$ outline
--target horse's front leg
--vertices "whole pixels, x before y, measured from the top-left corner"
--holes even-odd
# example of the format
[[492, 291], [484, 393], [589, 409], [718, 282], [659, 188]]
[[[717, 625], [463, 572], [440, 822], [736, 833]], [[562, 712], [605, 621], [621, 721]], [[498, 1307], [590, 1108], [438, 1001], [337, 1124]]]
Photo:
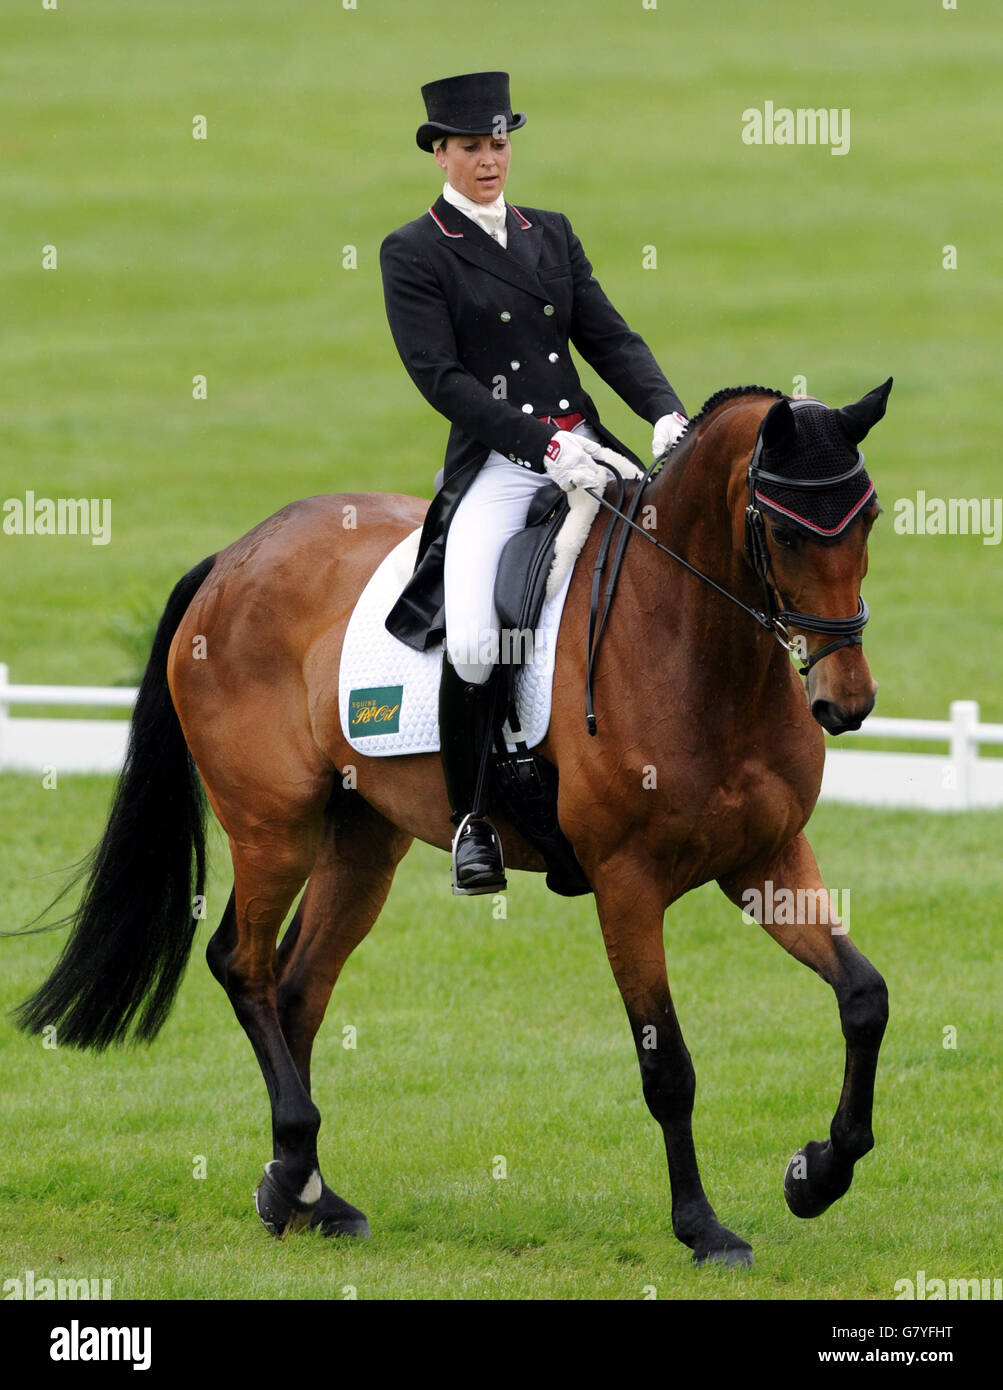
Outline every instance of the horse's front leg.
[[[855, 1163], [874, 1146], [871, 1122], [876, 1065], [888, 1015], [887, 990], [883, 978], [850, 940], [823, 887], [814, 853], [801, 834], [770, 862], [719, 881], [727, 895], [761, 921], [766, 931], [793, 956], [816, 971], [835, 991], [846, 1048], [843, 1087], [827, 1141], [811, 1141], [791, 1157], [784, 1179], [785, 1198], [791, 1211], [801, 1218], [818, 1216], [850, 1188]], [[750, 910], [761, 904], [761, 913]]]
[[696, 1264], [715, 1259], [731, 1265], [752, 1265], [751, 1246], [719, 1222], [702, 1186], [692, 1134], [695, 1072], [677, 1020], [668, 984], [662, 935], [663, 917], [668, 898], [653, 866], [624, 855], [591, 871], [607, 953], [625, 1005], [639, 1061], [645, 1102], [663, 1131], [670, 1177], [672, 1226], [678, 1239], [693, 1250]]

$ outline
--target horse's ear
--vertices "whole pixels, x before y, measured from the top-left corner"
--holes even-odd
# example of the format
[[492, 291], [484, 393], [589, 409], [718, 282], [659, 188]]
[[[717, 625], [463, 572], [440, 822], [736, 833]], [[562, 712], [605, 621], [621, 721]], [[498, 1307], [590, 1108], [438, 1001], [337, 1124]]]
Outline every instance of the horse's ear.
[[837, 410], [836, 413], [840, 428], [850, 442], [856, 445], [866, 436], [869, 431], [885, 414], [887, 400], [893, 383], [893, 378], [889, 377], [883, 384], [873, 389], [857, 402]]
[[793, 413], [787, 400], [782, 398], [772, 406], [763, 419], [761, 429], [763, 452], [770, 453], [787, 451], [796, 442], [796, 428]]

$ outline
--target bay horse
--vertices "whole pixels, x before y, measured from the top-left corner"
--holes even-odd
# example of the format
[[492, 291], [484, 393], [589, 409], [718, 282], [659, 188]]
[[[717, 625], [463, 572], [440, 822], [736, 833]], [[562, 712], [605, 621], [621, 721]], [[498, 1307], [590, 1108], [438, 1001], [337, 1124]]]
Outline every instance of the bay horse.
[[[206, 955], [257, 1055], [272, 1106], [273, 1154], [255, 1195], [258, 1214], [273, 1235], [309, 1225], [328, 1235], [369, 1235], [367, 1218], [325, 1184], [316, 1152], [320, 1115], [310, 1096], [311, 1048], [340, 971], [382, 910], [396, 867], [415, 838], [449, 851], [452, 830], [439, 756], [365, 757], [352, 751], [338, 718], [338, 658], [353, 605], [378, 562], [422, 521], [427, 502], [396, 494], [324, 495], [294, 502], [182, 577], [168, 598], [138, 695], [125, 767], [70, 938], [48, 981], [19, 1009], [18, 1024], [32, 1032], [56, 1024], [60, 1043], [96, 1047], [156, 1035], [171, 1006], [191, 949], [205, 873], [204, 791], [228, 837], [235, 883]], [[861, 646], [868, 533], [879, 509], [872, 490], [849, 526], [827, 544], [772, 510], [765, 525], [750, 483], [759, 449], [794, 440], [792, 400], [764, 387], [741, 387], [714, 394], [643, 491], [651, 538], [689, 562], [692, 572], [631, 532], [614, 608], [593, 675], [599, 734], [590, 738], [582, 712], [590, 581], [601, 528], [593, 527], [573, 576], [559, 633], [550, 728], [539, 750], [559, 770], [559, 821], [592, 887], [607, 953], [636, 1045], [645, 1102], [665, 1135], [673, 1231], [698, 1263], [752, 1264], [749, 1243], [720, 1223], [702, 1187], [691, 1129], [695, 1076], [670, 995], [663, 942], [663, 914], [683, 893], [714, 879], [734, 904], [748, 904], [747, 892], [825, 891], [804, 827], [819, 795], [824, 757], [822, 725], [835, 732], [857, 728], [873, 706], [875, 687]], [[833, 987], [846, 1046], [844, 1080], [828, 1137], [799, 1149], [784, 1174], [785, 1201], [797, 1217], [815, 1217], [848, 1190], [856, 1161], [872, 1148], [872, 1089], [888, 1010], [884, 980], [835, 921], [762, 922], [770, 936]], [[823, 412], [856, 444], [884, 411], [890, 381], [851, 406]], [[542, 857], [500, 816], [496, 821], [509, 867], [541, 871]], [[805, 686], [790, 661], [791, 633], [809, 659]], [[762, 594], [800, 607], [750, 616]], [[749, 561], [750, 511], [757, 520], [760, 560]], [[280, 943], [279, 930], [304, 883], [306, 891]], [[348, 506], [357, 509], [356, 529], [342, 526]]]

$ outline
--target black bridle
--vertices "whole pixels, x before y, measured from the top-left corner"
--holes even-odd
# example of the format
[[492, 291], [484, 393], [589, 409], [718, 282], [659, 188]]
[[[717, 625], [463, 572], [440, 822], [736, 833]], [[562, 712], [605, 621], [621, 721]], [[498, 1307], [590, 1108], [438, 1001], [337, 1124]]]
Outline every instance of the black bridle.
[[[856, 463], [842, 474], [822, 479], [793, 478], [770, 473], [762, 468], [763, 436], [761, 422], [747, 472], [748, 500], [745, 516], [745, 555], [763, 588], [763, 609], [756, 609], [746, 604], [641, 527], [634, 521], [645, 486], [666, 462], [667, 454], [655, 461], [639, 481], [627, 510], [623, 510], [625, 492], [622, 476], [610, 465], [605, 465], [619, 485], [616, 507], [592, 489], [585, 489], [612, 513], [599, 548], [593, 572], [588, 638], [586, 685], [586, 717], [589, 734], [597, 733], [592, 687], [595, 663], [630, 531], [637, 532], [751, 617], [762, 627], [773, 634], [784, 649], [800, 657], [799, 675], [806, 676], [818, 661], [843, 647], [863, 645], [861, 631], [871, 616], [867, 604], [859, 594], [857, 612], [848, 618], [830, 618], [804, 613], [788, 606], [777, 581], [767, 545], [763, 515], [757, 504], [756, 491], [759, 481], [788, 487], [819, 490], [833, 487], [863, 472], [865, 459], [858, 447]], [[598, 615], [599, 589], [617, 519], [625, 523], [610, 571], [601, 620]], [[833, 636], [834, 640], [810, 655], [802, 656], [803, 648], [789, 632], [790, 625], [807, 632]], [[791, 409], [815, 401], [790, 401]]]
[[[745, 519], [745, 555], [763, 586], [764, 610], [761, 616], [788, 650], [798, 650], [788, 630], [791, 625], [804, 631], [830, 635], [837, 639], [805, 658], [799, 672], [803, 677], [823, 657], [843, 647], [862, 644], [861, 630], [869, 620], [869, 608], [859, 594], [857, 612], [851, 617], [831, 620], [788, 607], [776, 578], [766, 543], [764, 517], [756, 504], [756, 490], [761, 481], [789, 488], [818, 491], [831, 488], [852, 478], [865, 470], [865, 457], [858, 447], [856, 461], [850, 468], [835, 476], [819, 479], [796, 478], [771, 473], [762, 468], [763, 435], [761, 425], [748, 469], [748, 502]], [[815, 402], [797, 401], [791, 403], [792, 409], [800, 405]]]

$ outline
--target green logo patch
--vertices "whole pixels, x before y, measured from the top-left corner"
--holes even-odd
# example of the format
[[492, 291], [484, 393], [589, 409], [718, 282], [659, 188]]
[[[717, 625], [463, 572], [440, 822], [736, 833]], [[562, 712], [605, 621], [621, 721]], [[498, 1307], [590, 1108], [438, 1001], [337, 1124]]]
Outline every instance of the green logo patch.
[[359, 689], [350, 691], [349, 706], [349, 734], [357, 738], [398, 733], [403, 689], [402, 685]]

